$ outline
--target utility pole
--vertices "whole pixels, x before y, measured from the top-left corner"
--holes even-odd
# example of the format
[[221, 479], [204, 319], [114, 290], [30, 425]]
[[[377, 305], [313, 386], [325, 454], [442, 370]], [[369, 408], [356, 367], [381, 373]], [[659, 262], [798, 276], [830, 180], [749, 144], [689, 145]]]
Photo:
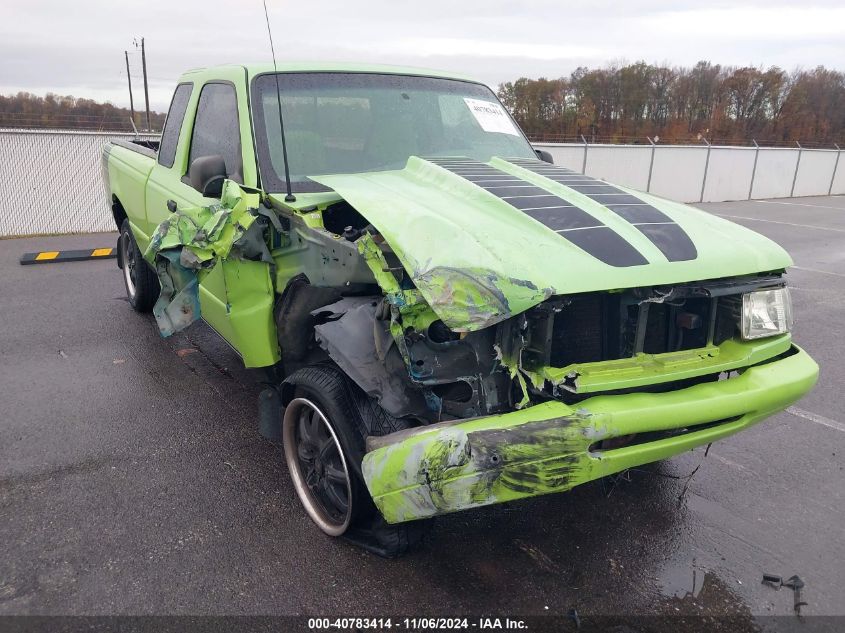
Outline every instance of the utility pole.
[[148, 91], [147, 72], [145, 54], [144, 39], [142, 36], [141, 43], [142, 64], [143, 72], [144, 88], [146, 112], [147, 132], [151, 131], [149, 100]]
[[134, 126], [135, 119], [134, 118], [134, 103], [132, 89], [130, 70], [128, 58], [128, 51], [125, 51], [126, 66], [127, 76], [129, 87], [130, 106], [131, 118]]

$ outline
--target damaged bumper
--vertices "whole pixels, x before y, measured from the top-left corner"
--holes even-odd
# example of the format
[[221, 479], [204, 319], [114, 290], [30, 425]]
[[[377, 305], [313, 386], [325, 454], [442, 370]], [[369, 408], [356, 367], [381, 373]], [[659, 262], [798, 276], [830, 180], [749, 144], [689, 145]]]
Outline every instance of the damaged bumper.
[[632, 393], [621, 395], [598, 395], [571, 406], [560, 402], [548, 402], [502, 415], [438, 423], [368, 440], [368, 449], [362, 465], [365, 482], [380, 512], [392, 524], [475, 507], [568, 490], [574, 486], [643, 464], [660, 460], [740, 431], [791, 404], [811, 389], [818, 377], [818, 365], [802, 350], [794, 345], [787, 353], [775, 360], [745, 369], [739, 376], [664, 393]]

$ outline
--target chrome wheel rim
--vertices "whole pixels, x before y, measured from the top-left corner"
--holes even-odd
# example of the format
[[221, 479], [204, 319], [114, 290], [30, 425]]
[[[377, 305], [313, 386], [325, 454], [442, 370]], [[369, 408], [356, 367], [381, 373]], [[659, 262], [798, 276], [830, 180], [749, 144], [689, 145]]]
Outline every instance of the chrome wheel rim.
[[137, 263], [136, 252], [129, 233], [125, 231], [121, 237], [121, 244], [123, 267], [123, 274], [127, 292], [130, 298], [134, 299], [136, 292], [136, 269]]
[[352, 489], [350, 473], [341, 445], [334, 430], [323, 412], [310, 400], [303, 398], [296, 398], [286, 407], [283, 422], [283, 439], [286, 461], [297, 493], [309, 516], [323, 532], [331, 536], [338, 536], [344, 533], [349, 526], [352, 514]]

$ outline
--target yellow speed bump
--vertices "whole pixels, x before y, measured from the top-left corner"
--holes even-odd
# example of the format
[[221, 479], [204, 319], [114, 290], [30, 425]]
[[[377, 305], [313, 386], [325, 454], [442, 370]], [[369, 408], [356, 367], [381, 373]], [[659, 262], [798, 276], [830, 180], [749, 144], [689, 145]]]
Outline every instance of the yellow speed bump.
[[107, 259], [116, 257], [116, 248], [96, 248], [94, 249], [52, 251], [45, 251], [30, 253], [26, 253], [20, 257], [20, 264], [24, 265], [46, 263], [53, 263], [73, 261], [82, 261], [94, 259]]

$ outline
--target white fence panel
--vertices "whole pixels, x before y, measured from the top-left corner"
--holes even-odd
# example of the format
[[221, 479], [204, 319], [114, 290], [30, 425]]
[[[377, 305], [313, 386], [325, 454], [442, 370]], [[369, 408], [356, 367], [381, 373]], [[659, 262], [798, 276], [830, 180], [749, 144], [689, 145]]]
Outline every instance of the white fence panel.
[[[703, 201], [707, 202], [712, 201], [739, 200], [748, 198], [752, 174], [754, 168], [755, 148], [732, 147], [719, 147], [713, 146], [711, 150]], [[707, 152], [705, 147], [702, 151]]]
[[833, 179], [831, 191], [831, 194], [838, 195], [845, 195], [845, 159], [840, 151], [839, 163], [836, 166], [836, 172]]
[[798, 156], [798, 150], [790, 148], [761, 148], [751, 198], [774, 198], [789, 197], [795, 172]]
[[837, 155], [836, 150], [810, 150], [804, 149], [801, 153], [801, 159], [793, 195], [799, 196], [827, 195]]
[[572, 144], [567, 145], [563, 144], [545, 143], [536, 143], [533, 147], [548, 151], [552, 156], [556, 165], [574, 170], [580, 173], [583, 165], [584, 151], [584, 145]]
[[618, 146], [608, 145], [590, 145], [588, 151], [586, 174], [616, 184], [630, 187], [634, 189], [645, 191], [648, 184], [648, 176], [651, 154], [651, 146], [633, 145]]
[[699, 201], [706, 159], [706, 148], [694, 146], [659, 146], [656, 150], [650, 192], [663, 197], [682, 202]]

